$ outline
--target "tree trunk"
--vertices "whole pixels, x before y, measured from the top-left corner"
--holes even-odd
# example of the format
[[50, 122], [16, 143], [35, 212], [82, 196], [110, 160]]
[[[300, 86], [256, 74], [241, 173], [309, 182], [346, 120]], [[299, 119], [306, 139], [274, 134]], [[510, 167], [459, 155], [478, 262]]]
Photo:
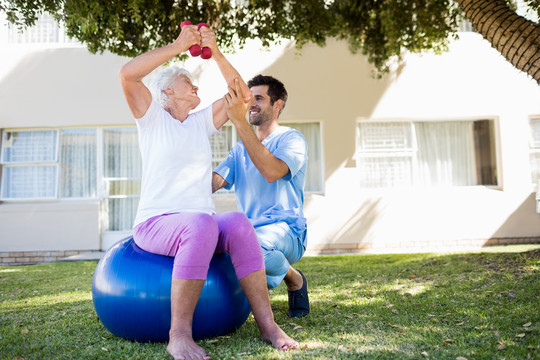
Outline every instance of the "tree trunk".
[[514, 66], [518, 69], [527, 73], [540, 84], [540, 26], [537, 24], [518, 15], [506, 5], [505, 0], [457, 0], [461, 9], [462, 9], [475, 30], [479, 33]]

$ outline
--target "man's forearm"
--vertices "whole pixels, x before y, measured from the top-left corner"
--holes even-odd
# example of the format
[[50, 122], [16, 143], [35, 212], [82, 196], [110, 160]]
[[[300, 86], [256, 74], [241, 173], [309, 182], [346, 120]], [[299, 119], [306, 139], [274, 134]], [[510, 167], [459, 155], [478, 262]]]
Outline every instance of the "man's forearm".
[[214, 193], [224, 187], [228, 185], [229, 185], [227, 181], [225, 179], [215, 172], [213, 172], [212, 175], [212, 193]]
[[285, 176], [289, 171], [287, 164], [283, 161], [275, 157], [259, 140], [248, 122], [246, 120], [235, 122], [237, 132], [245, 147], [251, 160], [255, 166], [263, 176], [267, 182], [271, 183]]

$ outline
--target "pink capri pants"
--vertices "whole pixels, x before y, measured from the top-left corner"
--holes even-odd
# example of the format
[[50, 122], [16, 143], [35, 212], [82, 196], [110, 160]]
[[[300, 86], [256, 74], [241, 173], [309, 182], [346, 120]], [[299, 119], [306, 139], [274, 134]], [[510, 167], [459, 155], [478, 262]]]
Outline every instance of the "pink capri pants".
[[207, 274], [210, 262], [214, 254], [225, 253], [229, 254], [237, 276], [239, 280], [255, 271], [264, 269], [264, 262], [261, 249], [252, 225], [244, 214], [239, 212], [230, 212], [211, 215], [205, 213], [187, 212], [172, 213], [155, 216], [137, 225], [134, 229], [134, 241], [143, 250], [157, 254], [174, 257], [173, 278], [206, 280]]

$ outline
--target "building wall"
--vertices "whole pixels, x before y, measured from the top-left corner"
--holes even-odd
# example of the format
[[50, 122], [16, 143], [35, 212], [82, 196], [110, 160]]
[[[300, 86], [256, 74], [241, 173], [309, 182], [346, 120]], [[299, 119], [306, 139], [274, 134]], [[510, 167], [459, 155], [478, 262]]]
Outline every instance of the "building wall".
[[[325, 186], [323, 193], [306, 195], [305, 211], [309, 228], [308, 251], [313, 252], [333, 252], [345, 249], [361, 251], [389, 251], [448, 250], [510, 241], [527, 242], [540, 240], [540, 215], [535, 213], [534, 188], [531, 183], [528, 153], [528, 116], [540, 115], [540, 89], [536, 83], [517, 71], [476, 34], [463, 34], [446, 55], [409, 56], [405, 65], [396, 67], [392, 73], [380, 79], [373, 78], [365, 57], [350, 54], [346, 44], [332, 41], [324, 48], [309, 45], [301, 51], [286, 43], [267, 51], [260, 51], [255, 43], [228, 58], [246, 79], [258, 73], [272, 74], [284, 81], [289, 93], [289, 101], [281, 117], [285, 121], [321, 121]], [[500, 187], [469, 187], [373, 190], [360, 188], [354, 155], [357, 121], [365, 119], [473, 119], [496, 118], [500, 177]], [[134, 124], [119, 85], [118, 70], [128, 60], [111, 54], [91, 55], [83, 47], [30, 49], [21, 46], [8, 48], [0, 63], [0, 129], [61, 126]], [[73, 202], [0, 203], [0, 252], [45, 250], [98, 250], [101, 246], [99, 201]], [[214, 63], [190, 58], [184, 65], [193, 72], [201, 89], [202, 106], [222, 96], [227, 89]], [[236, 206], [232, 196], [215, 196], [218, 211], [235, 210]]]
[[[522, 241], [538, 241], [540, 234], [540, 215], [535, 213], [535, 203], [529, 163], [529, 116], [540, 114], [540, 87], [510, 65], [477, 34], [464, 33], [445, 55], [408, 56], [405, 66], [397, 68], [394, 73], [380, 80], [373, 79], [363, 57], [350, 55], [345, 44], [330, 42], [326, 48], [308, 47], [299, 58], [291, 49], [265, 71], [286, 81], [290, 94], [289, 103], [281, 118], [304, 119], [320, 119], [324, 129], [326, 180], [325, 194], [308, 196], [306, 207], [309, 226], [309, 247], [313, 250], [326, 250], [343, 248], [387, 251], [398, 248], [440, 248], [444, 246], [493, 243], [493, 239], [518, 238]], [[356, 121], [360, 119], [474, 119], [495, 118], [497, 127], [500, 187], [460, 187], [450, 188], [369, 190], [359, 188], [354, 159]]]
[[0, 252], [4, 252], [65, 250], [92, 250], [99, 249], [100, 229], [98, 218], [99, 214], [99, 201], [77, 202], [12, 203], [0, 205]]

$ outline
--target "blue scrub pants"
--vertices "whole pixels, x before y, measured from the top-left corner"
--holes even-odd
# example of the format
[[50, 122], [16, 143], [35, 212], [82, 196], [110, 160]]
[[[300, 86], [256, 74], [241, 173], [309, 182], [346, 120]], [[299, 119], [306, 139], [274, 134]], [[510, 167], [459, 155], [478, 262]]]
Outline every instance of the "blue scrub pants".
[[307, 230], [298, 235], [284, 222], [275, 223], [256, 227], [255, 230], [257, 237], [262, 249], [266, 272], [267, 285], [269, 289], [273, 288], [279, 285], [287, 273], [291, 264], [298, 262], [306, 251], [303, 245]]

